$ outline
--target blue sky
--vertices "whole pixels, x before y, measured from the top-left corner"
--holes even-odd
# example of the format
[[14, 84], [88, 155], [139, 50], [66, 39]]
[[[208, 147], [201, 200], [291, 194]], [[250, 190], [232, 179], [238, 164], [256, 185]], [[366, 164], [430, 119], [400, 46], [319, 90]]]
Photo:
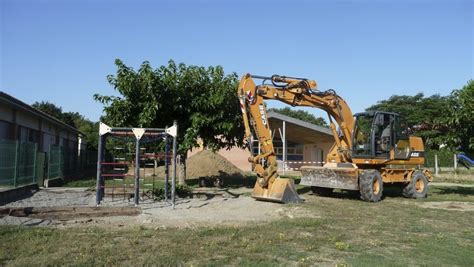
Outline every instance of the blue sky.
[[[96, 121], [102, 112], [102, 106], [91, 98], [94, 93], [113, 95], [115, 90], [106, 82], [106, 75], [115, 73], [114, 59], [119, 58], [136, 69], [146, 59], [156, 67], [166, 63], [169, 59], [194, 65], [222, 65], [227, 73], [236, 72], [240, 75], [247, 72], [262, 75], [281, 74], [315, 79], [322, 90], [333, 88], [348, 101], [354, 112], [362, 111], [367, 107], [394, 94], [415, 94], [422, 91], [425, 95], [439, 94], [446, 95], [453, 89], [462, 87], [473, 75], [474, 50], [473, 1], [403, 1], [166, 1], [48, 1], [0, 0], [1, 18], [0, 89], [28, 103], [46, 100], [63, 107], [64, 111], [77, 111]], [[283, 107], [282, 103], [272, 102], [269, 107]], [[322, 112], [307, 108], [315, 114], [325, 116]]]

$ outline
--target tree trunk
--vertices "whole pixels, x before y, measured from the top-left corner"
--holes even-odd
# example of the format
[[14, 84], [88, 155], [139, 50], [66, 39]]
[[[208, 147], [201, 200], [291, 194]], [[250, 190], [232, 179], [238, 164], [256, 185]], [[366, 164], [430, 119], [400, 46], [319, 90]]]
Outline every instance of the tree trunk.
[[185, 185], [186, 183], [186, 163], [187, 155], [179, 155], [177, 161], [178, 161], [177, 166], [178, 181], [179, 185]]

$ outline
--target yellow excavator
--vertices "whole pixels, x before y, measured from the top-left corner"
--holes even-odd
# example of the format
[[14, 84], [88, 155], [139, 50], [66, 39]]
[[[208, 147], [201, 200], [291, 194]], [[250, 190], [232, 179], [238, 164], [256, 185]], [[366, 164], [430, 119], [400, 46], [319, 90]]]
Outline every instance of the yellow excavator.
[[[406, 129], [402, 129], [398, 114], [389, 112], [373, 111], [353, 114], [347, 103], [333, 90], [321, 91], [317, 90], [317, 83], [313, 80], [275, 75], [269, 77], [247, 74], [241, 78], [238, 88], [238, 95], [243, 116], [246, 141], [250, 142], [253, 133], [261, 144], [261, 154], [248, 157], [258, 178], [251, 197], [260, 200], [287, 203], [297, 203], [302, 201], [296, 190], [293, 179], [279, 178], [278, 166], [264, 100], [268, 99], [281, 101], [292, 106], [302, 106], [319, 108], [327, 112], [333, 137], [335, 142], [326, 157], [324, 166], [304, 166], [300, 168], [302, 175], [300, 185], [311, 186], [313, 192], [318, 195], [329, 195], [334, 189], [359, 190], [362, 201], [377, 202], [382, 199], [384, 183], [396, 183], [403, 187], [403, 195], [410, 198], [423, 198], [427, 196], [429, 184], [432, 180], [432, 174], [426, 169], [422, 169], [424, 162], [424, 146], [421, 137], [407, 136]], [[256, 85], [255, 80], [261, 80], [260, 84]]]

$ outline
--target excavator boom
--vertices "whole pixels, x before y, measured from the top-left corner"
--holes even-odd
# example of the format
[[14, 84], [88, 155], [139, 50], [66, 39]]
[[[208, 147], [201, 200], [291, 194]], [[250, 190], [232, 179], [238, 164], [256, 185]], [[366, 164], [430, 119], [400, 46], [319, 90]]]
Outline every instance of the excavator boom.
[[[253, 193], [253, 198], [286, 203], [301, 201], [296, 191], [293, 180], [280, 178], [277, 172], [278, 166], [272, 140], [264, 99], [275, 99], [294, 106], [302, 106], [319, 107], [327, 111], [330, 118], [334, 118], [343, 132], [342, 137], [337, 133], [335, 124], [331, 121], [330, 125], [336, 142], [327, 158], [334, 162], [347, 162], [350, 158], [349, 150], [351, 146], [352, 127], [354, 123], [352, 114], [347, 104], [333, 91], [320, 92], [316, 90], [317, 83], [312, 80], [275, 75], [269, 77], [246, 74], [241, 79], [238, 89], [238, 94], [244, 121], [246, 139], [249, 143], [252, 135], [252, 127], [261, 146], [261, 154], [254, 157], [249, 158], [257, 175], [257, 181]], [[255, 84], [254, 79], [264, 80], [260, 85]]]
[[258, 95], [257, 86], [251, 78], [250, 74], [246, 74], [241, 80], [238, 89], [238, 94], [243, 116], [245, 131], [245, 136], [248, 144], [251, 142], [251, 126], [253, 128], [257, 138], [261, 145], [261, 154], [249, 158], [249, 162], [251, 162], [257, 175], [257, 180], [252, 195], [256, 199], [260, 200], [284, 203], [298, 203], [302, 201], [297, 192], [294, 183], [292, 179], [286, 179], [280, 178], [277, 172], [278, 167], [268, 121], [266, 109], [261, 95]]

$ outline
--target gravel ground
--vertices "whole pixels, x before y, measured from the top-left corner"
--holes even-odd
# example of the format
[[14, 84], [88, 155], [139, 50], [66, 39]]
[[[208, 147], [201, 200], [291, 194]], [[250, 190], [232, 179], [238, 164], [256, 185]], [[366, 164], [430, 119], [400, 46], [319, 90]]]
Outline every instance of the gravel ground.
[[90, 191], [86, 188], [66, 188], [58, 187], [56, 188], [46, 188], [38, 191], [28, 198], [9, 203], [0, 207], [4, 208], [17, 207], [63, 207], [86, 206], [95, 206], [95, 192]]
[[[0, 224], [40, 226], [51, 225], [55, 226], [100, 225], [109, 226], [142, 225], [154, 227], [196, 227], [204, 225], [238, 225], [255, 222], [270, 221], [278, 218], [287, 217], [291, 218], [301, 216], [301, 208], [296, 206], [286, 206], [276, 203], [257, 201], [242, 193], [249, 193], [251, 189], [242, 188], [233, 191], [229, 194], [207, 194], [208, 197], [177, 199], [174, 210], [170, 202], [154, 201], [150, 199], [143, 199], [140, 204], [142, 212], [139, 216], [120, 216], [93, 218], [79, 218], [72, 220], [53, 220], [6, 216], [0, 218]], [[70, 207], [95, 206], [95, 192], [89, 191], [85, 188], [47, 188], [37, 192], [31, 197], [4, 205], [0, 208], [41, 207]], [[133, 200], [124, 199], [117, 196], [113, 202], [111, 198], [105, 198], [101, 206], [108, 207], [133, 206]]]

